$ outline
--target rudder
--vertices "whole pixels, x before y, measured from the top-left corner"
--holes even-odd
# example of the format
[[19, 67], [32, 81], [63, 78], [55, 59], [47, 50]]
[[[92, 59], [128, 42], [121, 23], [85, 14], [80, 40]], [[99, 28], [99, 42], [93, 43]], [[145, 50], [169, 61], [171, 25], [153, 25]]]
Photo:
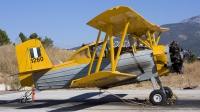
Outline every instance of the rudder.
[[52, 64], [42, 45], [40, 41], [37, 39], [32, 39], [30, 40], [29, 40], [20, 44], [16, 45], [15, 50], [16, 50], [16, 54], [18, 63], [19, 73], [30, 72], [31, 72], [44, 69], [52, 68]]

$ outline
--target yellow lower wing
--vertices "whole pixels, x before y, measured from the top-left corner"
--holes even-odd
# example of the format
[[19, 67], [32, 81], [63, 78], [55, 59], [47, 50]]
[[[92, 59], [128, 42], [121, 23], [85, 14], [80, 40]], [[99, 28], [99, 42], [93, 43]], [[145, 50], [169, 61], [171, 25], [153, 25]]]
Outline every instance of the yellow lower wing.
[[131, 74], [121, 73], [117, 71], [111, 72], [113, 71], [99, 71], [101, 72], [94, 73], [82, 78], [78, 79], [72, 81], [71, 86], [72, 87], [102, 87], [118, 82], [133, 78], [136, 78], [137, 76], [133, 74]]

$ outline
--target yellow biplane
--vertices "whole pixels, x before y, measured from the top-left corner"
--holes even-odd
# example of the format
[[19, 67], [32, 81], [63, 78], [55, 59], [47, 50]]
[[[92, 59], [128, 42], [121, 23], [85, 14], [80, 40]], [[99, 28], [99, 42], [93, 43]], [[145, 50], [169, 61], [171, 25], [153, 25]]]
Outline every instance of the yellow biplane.
[[[166, 46], [158, 44], [162, 32], [168, 31], [168, 28], [163, 28], [149, 22], [136, 12], [129, 7], [125, 6], [117, 6], [106, 11], [100, 14], [86, 24], [100, 31], [95, 42], [88, 44], [75, 51], [68, 61], [57, 65], [53, 66], [40, 41], [36, 39], [32, 39], [17, 45], [16, 46], [16, 53], [18, 62], [20, 82], [22, 86], [29, 86], [41, 90], [51, 89], [74, 88], [97, 87], [101, 89], [105, 89], [117, 86], [151, 80], [154, 90], [150, 94], [149, 98], [151, 103], [155, 105], [160, 105], [164, 103], [166, 99], [172, 96], [172, 90], [168, 87], [163, 87], [158, 77], [168, 74], [170, 72], [183, 73], [182, 54], [177, 44], [169, 45]], [[100, 41], [101, 33], [105, 32], [105, 37], [103, 41]], [[118, 45], [115, 44], [114, 38], [119, 38]], [[160, 87], [161, 88], [157, 89], [155, 79]]]

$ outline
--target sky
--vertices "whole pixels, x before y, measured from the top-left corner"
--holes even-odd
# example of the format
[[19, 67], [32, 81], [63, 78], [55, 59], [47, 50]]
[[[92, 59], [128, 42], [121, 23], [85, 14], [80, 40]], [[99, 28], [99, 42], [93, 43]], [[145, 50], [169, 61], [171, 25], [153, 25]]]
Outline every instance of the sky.
[[18, 37], [20, 32], [24, 33], [28, 37], [33, 33], [37, 33], [39, 36], [51, 38], [54, 42], [54, 46], [57, 46], [61, 48], [70, 48], [82, 45], [82, 43], [89, 43], [95, 41], [97, 37], [98, 31], [90, 26], [86, 25], [87, 22], [99, 14], [111, 8], [118, 6], [128, 6], [137, 12], [142, 16], [149, 21], [159, 25], [181, 22], [183, 19], [187, 19], [194, 16], [200, 15], [200, 0], [0, 0], [0, 29], [4, 30], [13, 43], [15, 43], [15, 39]]

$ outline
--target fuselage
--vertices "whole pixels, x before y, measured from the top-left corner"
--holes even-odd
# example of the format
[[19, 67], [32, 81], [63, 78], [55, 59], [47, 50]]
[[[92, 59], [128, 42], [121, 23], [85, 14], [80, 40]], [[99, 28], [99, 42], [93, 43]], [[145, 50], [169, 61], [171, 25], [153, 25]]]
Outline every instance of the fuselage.
[[[87, 76], [88, 71], [90, 63], [92, 51], [91, 50], [92, 46], [87, 46], [84, 48], [80, 48], [83, 49], [79, 51], [73, 55], [72, 56], [69, 61], [66, 62], [55, 66], [53, 68], [37, 72], [34, 73], [33, 76], [35, 87], [40, 90], [47, 89], [53, 89], [70, 88], [71, 82], [74, 80]], [[154, 60], [153, 51], [146, 48], [142, 48], [135, 53], [131, 52], [127, 52], [121, 53], [120, 57], [116, 70], [120, 72], [125, 73], [133, 74], [138, 76], [137, 78], [121, 81], [118, 83], [130, 83], [139, 82], [143, 81], [148, 80], [152, 77], [154, 77], [158, 76], [156, 65]], [[100, 67], [100, 71], [105, 70], [109, 71], [110, 69], [111, 71], [111, 63], [108, 50], [106, 51], [105, 52], [104, 57], [102, 63]], [[94, 73], [97, 64], [98, 56], [98, 52], [96, 55], [96, 59], [92, 67], [91, 73]], [[113, 83], [105, 86], [112, 86], [119, 85], [116, 83]], [[85, 59], [85, 62], [81, 62]], [[81, 61], [78, 59], [81, 58]], [[167, 70], [169, 71], [168, 67]], [[168, 52], [170, 51], [165, 51]]]

